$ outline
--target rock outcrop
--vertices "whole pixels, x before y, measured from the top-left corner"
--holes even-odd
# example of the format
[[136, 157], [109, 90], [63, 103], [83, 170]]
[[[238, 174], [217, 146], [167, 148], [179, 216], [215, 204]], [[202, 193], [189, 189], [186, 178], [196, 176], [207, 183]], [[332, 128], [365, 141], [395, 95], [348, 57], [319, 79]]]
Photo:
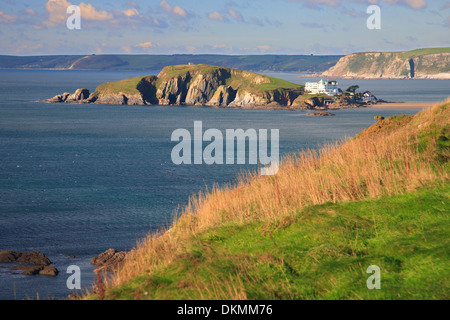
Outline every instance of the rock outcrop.
[[51, 262], [45, 255], [37, 251], [27, 252], [17, 252], [9, 250], [2, 250], [0, 253], [0, 262], [7, 263], [16, 263], [21, 265], [16, 265], [9, 268], [11, 270], [21, 270], [23, 275], [35, 275], [37, 274], [51, 276], [55, 276], [60, 272], [54, 267], [50, 266]]
[[19, 266], [14, 266], [9, 269], [12, 270], [21, 270], [23, 275], [37, 275], [37, 274], [41, 275], [50, 276], [54, 276], [58, 275], [59, 271], [54, 267], [50, 266], [36, 265], [17, 265]]
[[377, 78], [402, 79], [450, 79], [450, 48], [441, 48], [437, 49], [428, 49], [416, 50], [405, 52], [381, 52], [357, 53], [348, 55], [340, 59], [337, 64], [322, 74], [324, 77], [373, 79]]
[[334, 116], [336, 115], [328, 112], [314, 112], [312, 113], [307, 113], [304, 115], [311, 116], [318, 116], [323, 117], [330, 116]]
[[89, 98], [89, 90], [85, 88], [79, 88], [81, 89], [77, 89], [75, 93], [71, 94], [67, 92], [60, 95], [58, 95], [49, 100], [49, 102], [57, 103], [58, 102], [62, 102], [73, 103], [81, 101], [83, 101]]
[[109, 249], [99, 255], [98, 256], [91, 259], [91, 263], [99, 268], [104, 268], [109, 271], [111, 271], [118, 267], [125, 260], [127, 253], [124, 251], [118, 252], [117, 250], [113, 249]]
[[2, 250], [0, 253], [0, 262], [13, 263], [18, 263], [34, 265], [50, 265], [51, 261], [43, 254], [37, 251], [27, 252], [17, 252], [9, 250]]

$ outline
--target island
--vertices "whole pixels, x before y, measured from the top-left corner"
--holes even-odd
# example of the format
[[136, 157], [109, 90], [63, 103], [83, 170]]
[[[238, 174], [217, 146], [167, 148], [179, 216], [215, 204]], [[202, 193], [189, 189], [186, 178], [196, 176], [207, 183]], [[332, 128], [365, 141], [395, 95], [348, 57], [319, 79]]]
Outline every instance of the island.
[[126, 105], [170, 105], [179, 106], [183, 105], [221, 107], [250, 108], [316, 110], [336, 109], [360, 107], [368, 104], [364, 101], [358, 101], [343, 92], [339, 95], [331, 96], [324, 93], [312, 93], [305, 90], [305, 86], [269, 76], [232, 68], [190, 63], [183, 65], [168, 66], [162, 69], [158, 76], [153, 75], [133, 78], [101, 84], [92, 94], [87, 88], [81, 88], [72, 94], [67, 92], [56, 96], [46, 101], [52, 103], [80, 103]]

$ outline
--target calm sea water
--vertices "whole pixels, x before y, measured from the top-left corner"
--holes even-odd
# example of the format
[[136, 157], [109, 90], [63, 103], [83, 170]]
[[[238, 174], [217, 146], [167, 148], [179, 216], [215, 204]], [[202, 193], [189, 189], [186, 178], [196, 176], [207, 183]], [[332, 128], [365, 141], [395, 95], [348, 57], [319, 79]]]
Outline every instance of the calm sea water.
[[[171, 151], [176, 143], [169, 141], [174, 129], [185, 128], [192, 132], [194, 121], [203, 121], [203, 129], [280, 129], [280, 154], [294, 153], [305, 148], [315, 148], [326, 142], [353, 136], [373, 123], [375, 115], [389, 116], [400, 112], [412, 114], [418, 110], [406, 110], [364, 109], [335, 111], [336, 117], [300, 117], [303, 112], [221, 109], [190, 107], [75, 105], [35, 102], [66, 91], [73, 92], [82, 86], [93, 90], [101, 83], [145, 74], [134, 72], [28, 71], [0, 70], [0, 249], [23, 251], [38, 250], [47, 255], [61, 273], [57, 277], [25, 276], [12, 272], [5, 266], [0, 268], [0, 299], [63, 299], [72, 292], [66, 287], [68, 265], [77, 265], [82, 269], [81, 281], [83, 290], [92, 288], [93, 268], [89, 262], [92, 257], [110, 248], [129, 250], [147, 234], [169, 224], [173, 213], [178, 207], [186, 204], [190, 196], [215, 183], [222, 184], [231, 183], [239, 173], [256, 167], [241, 165], [193, 165], [175, 166], [171, 160]], [[412, 101], [419, 101], [431, 91], [437, 95], [429, 101], [441, 100], [449, 95], [447, 82], [440, 82], [437, 90], [434, 82], [420, 82], [421, 91], [407, 87], [416, 82], [406, 81], [400, 84], [409, 88], [407, 92]], [[385, 99], [400, 99], [394, 82], [386, 80], [377, 82], [376, 89], [386, 93]], [[289, 80], [303, 80], [292, 74], [281, 76]]]

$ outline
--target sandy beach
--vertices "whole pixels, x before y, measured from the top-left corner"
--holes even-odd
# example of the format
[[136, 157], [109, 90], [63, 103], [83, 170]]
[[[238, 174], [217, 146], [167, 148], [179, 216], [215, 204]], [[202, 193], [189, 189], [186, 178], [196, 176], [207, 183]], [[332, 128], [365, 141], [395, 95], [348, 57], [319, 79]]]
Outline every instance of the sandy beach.
[[427, 109], [439, 103], [437, 102], [394, 102], [392, 103], [379, 103], [371, 106], [371, 107], [376, 108], [380, 108], [399, 109], [409, 109], [413, 108], [422, 109]]

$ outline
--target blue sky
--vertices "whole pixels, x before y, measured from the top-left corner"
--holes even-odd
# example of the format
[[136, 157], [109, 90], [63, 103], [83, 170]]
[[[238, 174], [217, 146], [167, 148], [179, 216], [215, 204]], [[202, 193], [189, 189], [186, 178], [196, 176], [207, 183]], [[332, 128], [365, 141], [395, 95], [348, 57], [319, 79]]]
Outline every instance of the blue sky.
[[[200, 54], [344, 54], [363, 51], [397, 51], [428, 47], [450, 47], [450, 1], [444, 0], [250, 0], [122, 0], [116, 1], [94, 0], [90, 1], [62, 0], [0, 0], [0, 54], [23, 55], [58, 54], [181, 54], [185, 53]], [[370, 4], [377, 4], [381, 9], [381, 30], [370, 30], [365, 26], [369, 15], [365, 12]], [[66, 10], [69, 5], [78, 5], [81, 10], [81, 30], [69, 30], [66, 26], [67, 15]]]

